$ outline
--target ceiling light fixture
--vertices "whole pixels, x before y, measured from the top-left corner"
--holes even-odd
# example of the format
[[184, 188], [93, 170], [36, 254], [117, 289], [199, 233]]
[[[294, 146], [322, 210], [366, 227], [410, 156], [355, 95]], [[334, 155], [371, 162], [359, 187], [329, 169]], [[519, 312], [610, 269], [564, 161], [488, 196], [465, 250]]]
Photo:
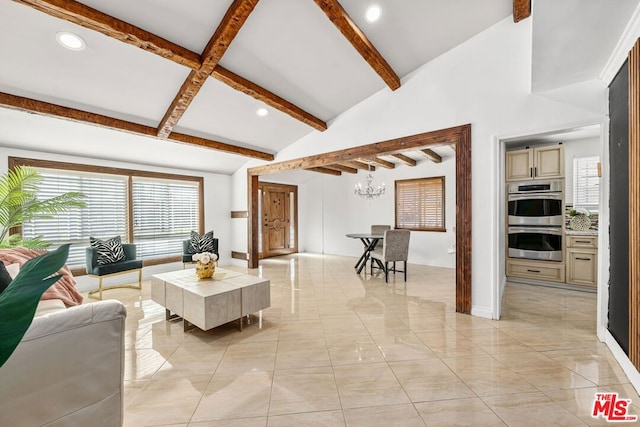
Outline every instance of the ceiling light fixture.
[[257, 115], [262, 117], [267, 115], [268, 114], [268, 110], [265, 108], [259, 108], [256, 112]]
[[55, 34], [56, 41], [62, 46], [70, 50], [79, 51], [84, 50], [86, 46], [85, 41], [78, 35], [74, 33], [68, 32], [59, 32]]
[[367, 174], [365, 180], [365, 184], [363, 187], [362, 183], [356, 183], [354, 193], [357, 197], [358, 196], [364, 200], [372, 200], [377, 198], [385, 194], [386, 190], [384, 182], [376, 187], [372, 185], [373, 180], [373, 176], [371, 173], [371, 166], [372, 165], [368, 164], [368, 169]]
[[370, 23], [374, 23], [374, 22], [378, 21], [381, 16], [382, 10], [380, 6], [376, 4], [375, 4], [368, 7], [365, 12], [365, 20]]

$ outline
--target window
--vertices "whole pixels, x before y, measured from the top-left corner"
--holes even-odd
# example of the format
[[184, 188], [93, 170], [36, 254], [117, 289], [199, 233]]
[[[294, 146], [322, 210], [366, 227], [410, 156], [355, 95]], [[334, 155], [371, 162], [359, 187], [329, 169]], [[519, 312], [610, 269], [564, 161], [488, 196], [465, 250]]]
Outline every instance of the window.
[[597, 211], [599, 203], [599, 186], [600, 180], [598, 174], [599, 156], [592, 156], [588, 157], [579, 157], [573, 159], [573, 207], [584, 207], [590, 210]]
[[140, 171], [125, 169], [101, 167], [27, 159], [9, 158], [9, 168], [19, 164], [36, 167], [44, 178], [40, 186], [39, 196], [46, 198], [70, 191], [79, 191], [85, 194], [86, 207], [59, 214], [53, 219], [37, 219], [22, 225], [22, 232], [26, 238], [41, 235], [55, 247], [63, 243], [72, 243], [67, 264], [77, 274], [81, 274], [85, 263], [85, 249], [89, 244], [89, 237], [108, 238], [119, 235], [123, 241], [137, 244], [137, 256], [148, 262], [153, 259], [152, 263], [178, 261], [182, 257], [182, 241], [189, 238], [191, 229], [203, 233], [203, 178]]
[[395, 181], [395, 201], [396, 223], [394, 227], [419, 231], [446, 231], [445, 226], [445, 179], [442, 175], [441, 177], [435, 177]]

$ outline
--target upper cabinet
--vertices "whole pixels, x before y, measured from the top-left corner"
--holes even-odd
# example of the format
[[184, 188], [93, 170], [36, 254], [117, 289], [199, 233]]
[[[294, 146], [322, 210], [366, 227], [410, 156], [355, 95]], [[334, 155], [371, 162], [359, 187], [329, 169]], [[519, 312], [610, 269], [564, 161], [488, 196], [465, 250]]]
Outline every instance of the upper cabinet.
[[562, 145], [560, 145], [538, 147], [506, 152], [506, 181], [514, 181], [538, 179], [564, 178], [564, 154]]

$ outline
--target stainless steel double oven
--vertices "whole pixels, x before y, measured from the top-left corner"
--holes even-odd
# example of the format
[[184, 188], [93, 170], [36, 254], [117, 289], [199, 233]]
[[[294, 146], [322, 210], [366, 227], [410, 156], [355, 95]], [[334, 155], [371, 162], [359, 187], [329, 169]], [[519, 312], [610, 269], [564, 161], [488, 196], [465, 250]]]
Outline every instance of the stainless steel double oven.
[[543, 180], [508, 184], [507, 188], [508, 196], [508, 257], [555, 261], [562, 261], [562, 242], [563, 238], [562, 227], [564, 219], [564, 180]]

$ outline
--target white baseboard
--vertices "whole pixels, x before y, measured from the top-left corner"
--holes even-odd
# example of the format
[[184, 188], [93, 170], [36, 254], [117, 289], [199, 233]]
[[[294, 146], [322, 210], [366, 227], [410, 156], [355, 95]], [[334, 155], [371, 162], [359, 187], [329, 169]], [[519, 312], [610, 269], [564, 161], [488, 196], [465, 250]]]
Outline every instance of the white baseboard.
[[492, 308], [472, 306], [471, 313], [472, 316], [476, 316], [489, 319], [493, 319], [493, 311], [490, 309]]
[[631, 362], [628, 357], [614, 338], [609, 331], [606, 331], [605, 343], [612, 353], [616, 360], [620, 365], [638, 394], [640, 394], [640, 374], [633, 364]]

